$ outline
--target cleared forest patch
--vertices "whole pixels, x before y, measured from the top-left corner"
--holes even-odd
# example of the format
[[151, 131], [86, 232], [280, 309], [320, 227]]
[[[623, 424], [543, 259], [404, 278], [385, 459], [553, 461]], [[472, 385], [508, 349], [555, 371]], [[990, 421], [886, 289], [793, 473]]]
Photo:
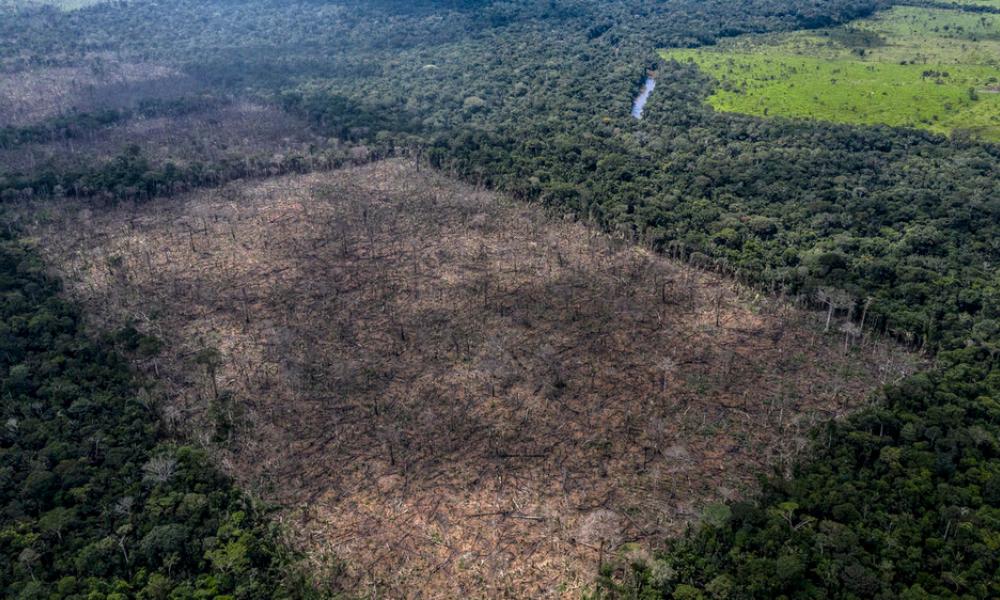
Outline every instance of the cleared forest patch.
[[885, 343], [859, 337], [850, 327], [825, 335], [823, 318], [603, 234], [397, 160], [337, 171], [284, 177], [100, 211], [67, 202], [50, 206], [47, 220], [28, 223], [98, 327], [116, 328], [131, 322], [148, 337], [138, 343], [146, 366], [164, 381], [162, 413], [166, 422], [216, 448], [221, 463], [248, 488], [284, 506], [280, 518], [318, 559], [331, 552], [345, 561], [347, 581], [385, 597], [554, 597], [579, 595], [602, 557], [679, 531], [709, 504], [752, 491], [756, 475], [784, 465], [805, 446], [810, 425], [862, 406], [876, 387], [913, 369], [916, 360]]
[[110, 56], [92, 55], [78, 60], [72, 65], [44, 67], [4, 72], [0, 71], [0, 126], [23, 126], [63, 114], [90, 110], [126, 107], [144, 98], [168, 99], [191, 93], [201, 88], [195, 81], [170, 67], [153, 63], [126, 62]]
[[125, 153], [130, 146], [135, 146], [151, 165], [158, 167], [170, 162], [182, 167], [195, 163], [210, 164], [257, 161], [278, 156], [309, 156], [329, 149], [330, 140], [310, 132], [303, 121], [273, 106], [255, 102], [241, 100], [214, 102], [203, 108], [179, 114], [147, 117], [138, 114], [119, 123], [52, 140], [18, 145], [8, 148], [0, 147], [0, 174], [29, 172], [44, 165], [59, 170], [79, 169], [108, 162]]
[[53, 6], [67, 11], [80, 9], [107, 1], [108, 0], [0, 0], [0, 9], [20, 10], [42, 6]]

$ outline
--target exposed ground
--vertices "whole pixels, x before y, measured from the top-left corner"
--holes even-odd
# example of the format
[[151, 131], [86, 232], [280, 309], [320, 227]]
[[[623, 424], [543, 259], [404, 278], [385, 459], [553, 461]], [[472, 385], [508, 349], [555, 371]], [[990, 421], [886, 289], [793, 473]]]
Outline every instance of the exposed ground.
[[465, 186], [398, 160], [351, 169], [244, 183], [140, 205], [90, 211], [69, 201], [26, 216], [32, 229], [76, 296], [88, 306], [96, 327], [117, 327], [128, 321], [164, 343], [157, 355], [150, 339], [140, 344], [144, 367], [161, 375], [164, 420], [215, 448], [222, 463], [245, 487], [285, 506], [279, 518], [317, 559], [330, 552], [345, 560], [345, 583], [379, 598], [575, 597], [593, 577], [598, 561], [626, 542], [648, 543], [679, 530], [709, 504], [752, 490], [755, 476], [801, 452], [809, 425], [863, 405], [876, 387], [913, 368], [913, 359], [884, 343], [840, 331], [825, 335], [821, 318], [579, 225]]
[[699, 67], [718, 80], [719, 86], [707, 101], [717, 110], [764, 116], [781, 116], [860, 124], [880, 124], [920, 128], [946, 134], [959, 130], [984, 139], [1000, 140], [1000, 96], [989, 92], [1000, 82], [1000, 15], [994, 14], [900, 6], [835, 29], [737, 37], [702, 49], [662, 51], [663, 58], [696, 62]]

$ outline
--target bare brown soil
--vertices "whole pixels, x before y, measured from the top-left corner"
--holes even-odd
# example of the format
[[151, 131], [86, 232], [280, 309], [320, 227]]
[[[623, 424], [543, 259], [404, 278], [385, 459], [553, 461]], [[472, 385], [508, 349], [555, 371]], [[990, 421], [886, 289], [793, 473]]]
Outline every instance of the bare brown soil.
[[44, 248], [101, 327], [129, 322], [167, 342], [161, 353], [144, 364], [167, 382], [162, 413], [168, 422], [214, 448], [223, 464], [245, 487], [285, 506], [279, 518], [317, 561], [328, 552], [346, 561], [346, 584], [379, 598], [576, 597], [594, 577], [598, 562], [631, 541], [643, 548], [696, 518], [707, 503], [740, 496], [753, 489], [755, 475], [786, 463], [803, 448], [810, 425], [861, 406], [876, 387], [912, 369], [914, 360], [886, 343], [822, 333], [824, 319], [603, 234], [394, 160], [356, 168], [246, 183], [137, 206], [90, 212], [67, 203], [53, 206], [51, 220], [32, 224]]

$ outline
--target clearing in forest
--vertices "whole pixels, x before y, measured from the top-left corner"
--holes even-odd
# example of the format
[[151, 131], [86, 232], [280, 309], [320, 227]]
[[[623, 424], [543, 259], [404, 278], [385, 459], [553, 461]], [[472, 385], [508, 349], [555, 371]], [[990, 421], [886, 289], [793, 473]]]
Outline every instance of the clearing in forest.
[[51, 6], [68, 11], [75, 10], [102, 3], [109, 0], [0, 0], [0, 10], [8, 9], [13, 10], [20, 10], [45, 6]]
[[144, 99], [172, 100], [199, 90], [198, 83], [175, 69], [161, 64], [121, 61], [112, 56], [95, 53], [87, 56], [89, 63], [73, 66], [48, 66], [29, 69], [12, 68], [0, 62], [0, 127], [24, 127], [41, 124], [46, 120], [69, 114], [122, 108]]
[[987, 140], [1000, 140], [1000, 52], [1000, 14], [896, 6], [871, 18], [833, 29], [776, 34], [743, 36], [698, 49], [661, 51], [662, 58], [683, 62], [692, 61], [719, 82], [708, 101], [716, 110], [762, 116], [781, 116], [857, 124], [881, 124], [919, 128], [945, 134], [959, 130]]
[[[138, 149], [138, 156], [152, 167], [159, 169], [170, 163], [179, 168], [186, 168], [196, 163], [213, 165], [244, 164], [266, 164], [287, 157], [301, 157], [305, 165], [310, 154], [339, 152], [338, 157], [361, 151], [312, 134], [303, 121], [268, 105], [243, 101], [224, 101], [175, 114], [148, 117], [137, 114], [124, 121], [76, 135], [5, 147], [0, 141], [0, 177], [17, 177], [19, 173], [32, 173], [43, 165], [54, 169], [85, 172], [89, 168], [105, 165], [128, 154], [131, 148]], [[266, 175], [267, 169], [262, 167], [259, 172]]]
[[945, 4], [953, 4], [961, 6], [978, 7], [987, 7], [1000, 9], [1000, 0], [947, 0]]
[[138, 344], [142, 364], [162, 382], [160, 411], [167, 424], [207, 445], [245, 488], [283, 506], [279, 519], [313, 558], [339, 557], [345, 585], [387, 597], [458, 598], [576, 597], [592, 580], [599, 561], [624, 548], [641, 548], [680, 531], [711, 503], [740, 497], [754, 488], [756, 474], [783, 467], [804, 448], [813, 424], [869, 403], [876, 388], [912, 370], [913, 358], [845, 323], [824, 334], [825, 318], [581, 225], [470, 187], [398, 159], [345, 170], [248, 182], [140, 204], [93, 209], [65, 200], [24, 218], [96, 326], [114, 329], [132, 323], [144, 336]]

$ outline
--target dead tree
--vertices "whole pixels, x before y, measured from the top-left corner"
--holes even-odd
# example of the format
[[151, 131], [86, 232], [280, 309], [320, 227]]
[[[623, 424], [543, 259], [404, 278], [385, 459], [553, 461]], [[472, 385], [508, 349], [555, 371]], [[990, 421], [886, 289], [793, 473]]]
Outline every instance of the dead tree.
[[847, 292], [834, 288], [819, 288], [816, 293], [816, 297], [817, 301], [828, 306], [828, 311], [824, 329], [824, 333], [829, 332], [833, 317], [838, 309], [847, 307], [853, 299]]

